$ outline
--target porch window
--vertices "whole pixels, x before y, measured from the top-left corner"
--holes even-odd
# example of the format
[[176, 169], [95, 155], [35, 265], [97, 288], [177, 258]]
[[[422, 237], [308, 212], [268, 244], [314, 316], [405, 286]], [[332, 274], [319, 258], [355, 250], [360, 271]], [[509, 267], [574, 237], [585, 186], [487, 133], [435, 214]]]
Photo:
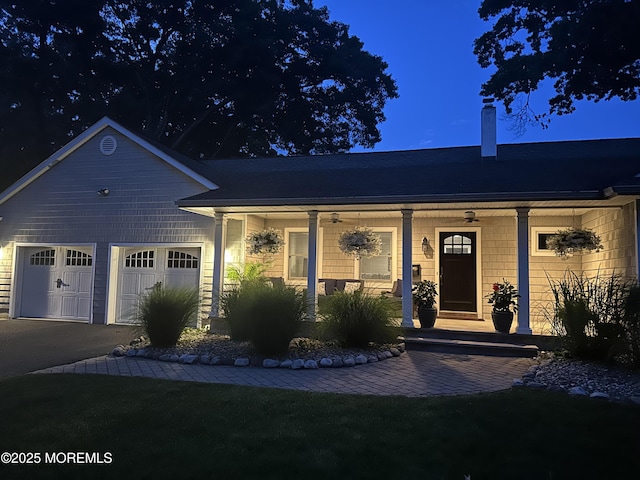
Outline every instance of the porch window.
[[382, 241], [382, 250], [379, 256], [360, 259], [360, 279], [388, 280], [392, 280], [393, 254], [392, 256], [393, 232], [389, 231], [378, 231], [377, 233], [380, 237]]
[[532, 227], [530, 240], [531, 256], [555, 256], [555, 253], [546, 247], [546, 240], [560, 230], [567, 227]]
[[308, 241], [309, 237], [308, 232], [302, 232], [290, 231], [287, 238], [288, 252], [287, 261], [288, 259], [288, 278], [306, 278], [308, 273]]

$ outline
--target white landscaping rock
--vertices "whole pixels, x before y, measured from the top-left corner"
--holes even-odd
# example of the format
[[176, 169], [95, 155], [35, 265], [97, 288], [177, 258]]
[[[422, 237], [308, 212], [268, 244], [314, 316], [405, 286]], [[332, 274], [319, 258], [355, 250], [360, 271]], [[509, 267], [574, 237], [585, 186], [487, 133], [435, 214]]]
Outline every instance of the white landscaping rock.
[[275, 368], [280, 366], [280, 362], [278, 360], [272, 359], [267, 359], [264, 359], [262, 365], [265, 368]]
[[304, 368], [307, 369], [316, 369], [318, 368], [318, 364], [317, 361], [313, 360], [309, 359], [311, 360], [306, 360], [304, 363]]
[[249, 358], [237, 358], [234, 362], [234, 366], [243, 367], [249, 366], [250, 362]]
[[346, 367], [352, 367], [356, 365], [356, 362], [354, 357], [352, 356], [345, 356], [343, 360], [343, 365]]
[[322, 358], [319, 363], [319, 366], [325, 368], [331, 367], [333, 366], [333, 362], [331, 359], [324, 357], [326, 358]]
[[577, 387], [573, 387], [568, 390], [569, 395], [580, 396], [587, 396], [588, 394], [585, 389], [579, 386], [575, 386]]
[[289, 359], [285, 359], [287, 360], [282, 361], [279, 366], [281, 368], [292, 368], [293, 361]]
[[368, 358], [364, 355], [362, 354], [360, 354], [355, 357], [355, 363], [359, 365], [365, 364], [368, 362]]

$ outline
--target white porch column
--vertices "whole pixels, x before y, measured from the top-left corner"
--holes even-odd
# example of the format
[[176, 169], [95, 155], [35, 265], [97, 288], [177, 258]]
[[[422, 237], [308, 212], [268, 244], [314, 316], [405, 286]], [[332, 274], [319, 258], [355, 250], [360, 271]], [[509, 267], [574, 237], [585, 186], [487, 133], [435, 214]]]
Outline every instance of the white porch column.
[[520, 297], [518, 300], [517, 326], [516, 333], [521, 334], [533, 334], [530, 325], [529, 268], [529, 240], [528, 215], [531, 208], [525, 207], [516, 207], [517, 215], [517, 286]]
[[402, 327], [409, 328], [414, 328], [413, 317], [412, 280], [412, 222], [413, 210], [403, 208], [402, 213]]
[[224, 255], [225, 251], [227, 219], [225, 213], [214, 213], [214, 248], [213, 269], [212, 292], [212, 305], [210, 317], [214, 318], [219, 316], [219, 301], [223, 292], [224, 278]]
[[317, 289], [318, 278], [317, 259], [319, 222], [318, 211], [308, 211], [308, 218], [309, 222], [308, 229], [308, 255], [307, 278], [307, 319], [311, 321], [316, 321]]

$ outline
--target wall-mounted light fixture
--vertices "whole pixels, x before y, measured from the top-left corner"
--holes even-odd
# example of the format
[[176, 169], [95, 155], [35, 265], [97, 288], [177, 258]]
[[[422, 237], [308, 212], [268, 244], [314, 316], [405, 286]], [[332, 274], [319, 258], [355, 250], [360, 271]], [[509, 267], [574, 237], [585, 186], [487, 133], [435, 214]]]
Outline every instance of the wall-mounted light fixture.
[[422, 251], [426, 258], [433, 258], [433, 255], [434, 251], [430, 243], [429, 239], [425, 236], [424, 238], [423, 236], [421, 247], [422, 245]]
[[105, 197], [109, 195], [110, 193], [110, 189], [105, 187], [97, 191], [98, 195], [101, 197]]

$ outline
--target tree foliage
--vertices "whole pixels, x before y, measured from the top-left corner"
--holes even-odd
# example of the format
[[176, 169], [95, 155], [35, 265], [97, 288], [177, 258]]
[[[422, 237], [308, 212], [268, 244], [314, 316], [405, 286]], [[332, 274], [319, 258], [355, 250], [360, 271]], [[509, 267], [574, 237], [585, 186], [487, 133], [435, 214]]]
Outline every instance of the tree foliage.
[[547, 114], [531, 115], [528, 96], [547, 78], [554, 79], [555, 95], [549, 99], [549, 114], [568, 114], [574, 111], [576, 100], [588, 99], [594, 102], [616, 98], [626, 101], [636, 100], [640, 92], [640, 36], [637, 31], [640, 24], [640, 2], [635, 0], [483, 0], [479, 10], [480, 18], [494, 23], [490, 30], [474, 41], [474, 51], [482, 67], [496, 66], [496, 70], [482, 86], [481, 94], [503, 101], [508, 114], [519, 116], [521, 121], [527, 119], [544, 123], [549, 120]]
[[381, 139], [377, 124], [384, 120], [383, 108], [387, 100], [397, 97], [397, 88], [382, 59], [366, 51], [360, 39], [349, 34], [347, 25], [330, 20], [326, 8], [315, 8], [311, 0], [38, 0], [25, 2], [0, 0], [0, 58], [4, 66], [0, 78], [0, 155], [12, 161], [39, 161], [105, 114], [193, 158], [204, 158], [344, 152], [356, 145], [371, 147]]

